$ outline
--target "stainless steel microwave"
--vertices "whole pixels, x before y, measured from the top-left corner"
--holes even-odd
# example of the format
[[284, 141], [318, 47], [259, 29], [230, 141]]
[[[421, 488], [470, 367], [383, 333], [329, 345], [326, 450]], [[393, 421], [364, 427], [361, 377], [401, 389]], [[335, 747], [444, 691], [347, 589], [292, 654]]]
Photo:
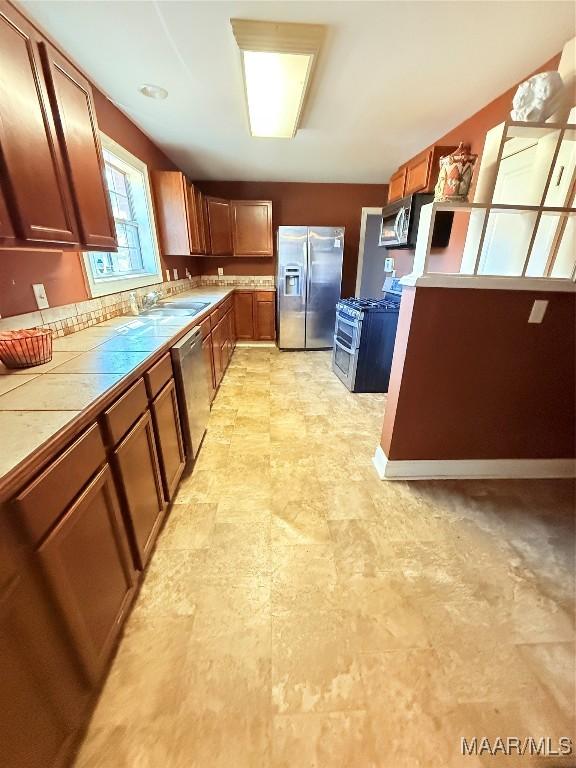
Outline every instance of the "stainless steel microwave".
[[[433, 194], [417, 193], [398, 200], [383, 208], [379, 242], [379, 246], [394, 249], [414, 249], [416, 245], [421, 207], [433, 201]], [[449, 242], [453, 216], [453, 212], [437, 212], [432, 241], [432, 247], [446, 247]]]

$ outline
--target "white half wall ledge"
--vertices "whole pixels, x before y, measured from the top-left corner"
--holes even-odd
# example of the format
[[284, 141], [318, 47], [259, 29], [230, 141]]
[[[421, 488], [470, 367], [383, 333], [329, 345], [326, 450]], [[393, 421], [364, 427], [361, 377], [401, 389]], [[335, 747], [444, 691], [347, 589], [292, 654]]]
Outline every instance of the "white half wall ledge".
[[381, 446], [377, 446], [372, 462], [381, 480], [482, 479], [563, 479], [576, 477], [576, 459], [521, 459], [435, 460], [389, 460]]

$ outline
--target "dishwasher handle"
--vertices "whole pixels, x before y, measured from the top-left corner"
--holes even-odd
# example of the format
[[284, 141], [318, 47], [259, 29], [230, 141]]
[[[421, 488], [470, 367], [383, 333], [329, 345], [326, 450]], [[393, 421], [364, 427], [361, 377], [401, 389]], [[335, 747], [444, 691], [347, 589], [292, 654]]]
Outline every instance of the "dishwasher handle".
[[172, 350], [177, 352], [178, 357], [183, 358], [187, 357], [196, 345], [198, 341], [201, 341], [201, 330], [200, 326], [196, 326], [172, 346]]

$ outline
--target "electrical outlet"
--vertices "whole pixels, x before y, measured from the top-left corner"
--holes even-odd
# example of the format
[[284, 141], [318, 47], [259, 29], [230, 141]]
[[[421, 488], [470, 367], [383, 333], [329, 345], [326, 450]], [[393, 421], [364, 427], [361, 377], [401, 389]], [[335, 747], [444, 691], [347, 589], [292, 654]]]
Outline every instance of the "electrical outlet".
[[38, 309], [42, 309], [49, 308], [49, 303], [46, 295], [45, 288], [43, 284], [32, 284], [32, 289], [34, 293]]
[[218, 276], [221, 277], [224, 275], [224, 269], [222, 267], [218, 267]]
[[548, 305], [548, 300], [534, 300], [531, 312], [529, 316], [528, 323], [535, 324], [539, 324], [543, 321]]
[[173, 268], [173, 276], [174, 280], [178, 280], [179, 279], [178, 275], [178, 271], [177, 268]]
[[388, 273], [390, 273], [394, 271], [394, 258], [392, 257], [386, 257], [385, 260], [384, 267], [384, 271]]

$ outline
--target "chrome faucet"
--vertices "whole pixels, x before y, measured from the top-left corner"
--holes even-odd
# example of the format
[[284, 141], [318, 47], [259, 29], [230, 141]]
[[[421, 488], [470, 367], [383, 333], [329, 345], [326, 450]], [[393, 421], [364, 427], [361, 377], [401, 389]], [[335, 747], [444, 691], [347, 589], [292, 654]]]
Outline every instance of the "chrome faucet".
[[143, 296], [141, 304], [143, 310], [149, 309], [156, 305], [156, 304], [161, 298], [161, 293], [158, 291], [153, 291]]

